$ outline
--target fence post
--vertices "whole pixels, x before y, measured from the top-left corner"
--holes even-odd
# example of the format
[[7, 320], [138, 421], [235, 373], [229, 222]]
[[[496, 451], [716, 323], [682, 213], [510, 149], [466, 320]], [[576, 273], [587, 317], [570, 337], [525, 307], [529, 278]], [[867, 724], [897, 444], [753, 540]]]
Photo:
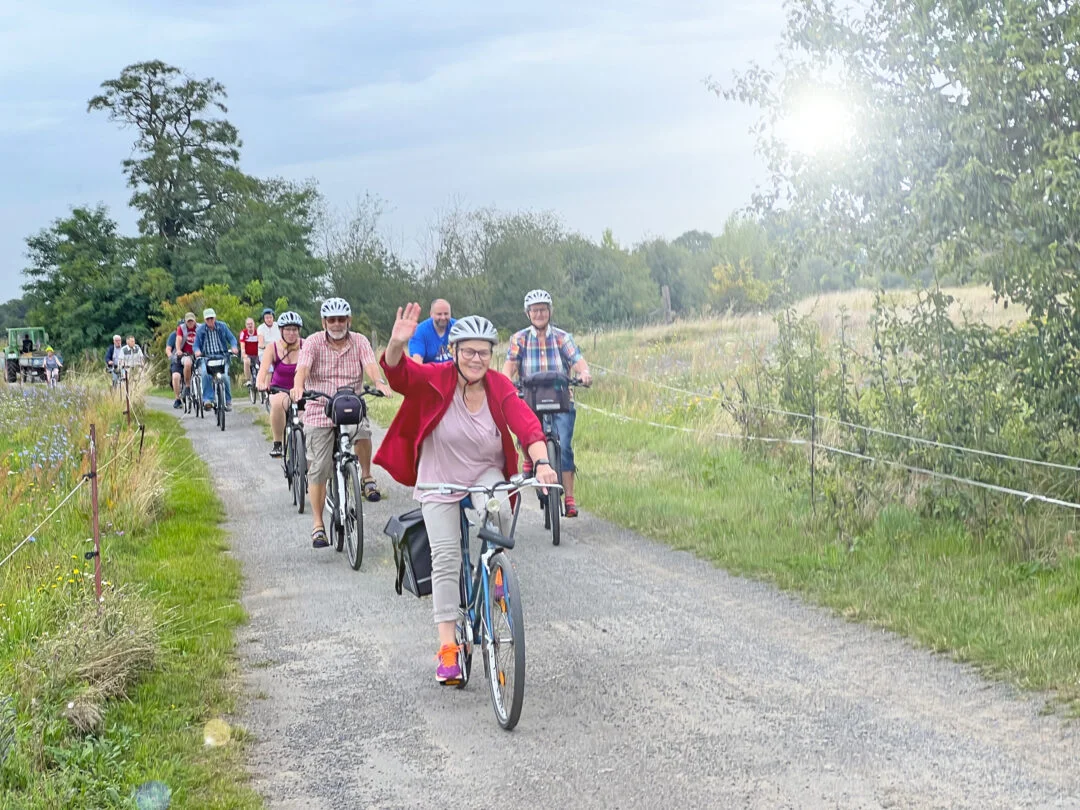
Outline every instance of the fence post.
[[130, 396], [129, 377], [125, 373], [124, 380], [125, 411], [127, 426], [130, 427], [131, 421], [131, 411]]
[[94, 544], [93, 556], [95, 567], [95, 587], [98, 609], [101, 610], [102, 587], [100, 541], [99, 520], [99, 513], [96, 436], [96, 425], [90, 424], [90, 471], [92, 518], [92, 533]]
[[810, 497], [813, 515], [816, 519], [816, 494], [815, 496], [816, 484], [816, 396], [812, 401], [811, 411], [810, 440]]
[[139, 451], [138, 456], [140, 460], [142, 456], [145, 433], [145, 424], [141, 423], [139, 425], [140, 440], [139, 438]]

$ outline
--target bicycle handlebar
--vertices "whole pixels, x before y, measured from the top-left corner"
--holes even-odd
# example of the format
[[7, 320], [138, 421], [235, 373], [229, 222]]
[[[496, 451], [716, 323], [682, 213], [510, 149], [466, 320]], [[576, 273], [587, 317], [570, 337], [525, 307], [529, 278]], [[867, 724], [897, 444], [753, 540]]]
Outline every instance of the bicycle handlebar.
[[[343, 390], [349, 390], [361, 397], [368, 396], [383, 397], [386, 395], [369, 385], [365, 384], [360, 392], [356, 392], [355, 388], [347, 387], [338, 388], [339, 392]], [[302, 398], [305, 401], [310, 401], [321, 398], [327, 399], [331, 399], [334, 395], [312, 389], [307, 389]]]
[[512, 494], [527, 488], [563, 489], [562, 484], [544, 484], [534, 477], [526, 478], [521, 474], [513, 476], [511, 480], [497, 483], [491, 486], [478, 485], [468, 486], [446, 483], [419, 483], [415, 485], [418, 490], [438, 492], [440, 494], [451, 494], [455, 493], [470, 494], [482, 494], [493, 497], [496, 492], [508, 492]]

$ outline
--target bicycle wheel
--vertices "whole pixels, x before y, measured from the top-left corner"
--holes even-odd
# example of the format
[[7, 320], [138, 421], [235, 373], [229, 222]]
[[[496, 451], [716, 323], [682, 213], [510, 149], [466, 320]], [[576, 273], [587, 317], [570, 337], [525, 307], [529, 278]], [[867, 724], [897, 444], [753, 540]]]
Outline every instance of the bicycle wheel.
[[[485, 669], [496, 718], [502, 728], [509, 731], [515, 727], [519, 719], [523, 703], [525, 671], [525, 648], [523, 614], [516, 574], [507, 554], [503, 551], [491, 557], [489, 585], [485, 595], [486, 603], [482, 620], [485, 626], [490, 616], [491, 627], [484, 626], [481, 631]], [[501, 598], [496, 599], [501, 587]]]
[[215, 383], [215, 408], [217, 423], [221, 431], [225, 431], [225, 383], [218, 379]]
[[259, 404], [259, 392], [255, 384], [257, 377], [257, 369], [253, 364], [251, 371], [252, 378], [249, 387], [249, 393], [250, 399], [253, 405]]
[[466, 686], [470, 677], [474, 639], [472, 626], [467, 606], [468, 602], [466, 591], [465, 579], [470, 575], [464, 561], [459, 579], [459, 588], [461, 604], [455, 626], [455, 642], [459, 647], [458, 660], [462, 675], [457, 687], [461, 689]]
[[364, 528], [363, 503], [358, 470], [356, 462], [352, 461], [347, 464], [344, 471], [344, 491], [341, 495], [340, 511], [343, 516], [343, 532], [348, 561], [353, 570], [359, 570], [362, 563], [364, 548]]
[[[561, 530], [560, 522], [562, 501], [561, 496], [561, 490], [549, 490], [546, 499], [546, 510], [545, 521], [551, 531], [553, 545], [557, 546], [560, 544]], [[547, 445], [548, 459], [556, 473], [559, 483], [561, 483], [561, 477], [560, 449], [557, 442], [553, 440], [548, 440]]]
[[295, 504], [299, 514], [303, 514], [305, 510], [306, 480], [307, 467], [305, 438], [303, 432], [295, 429], [292, 433], [293, 449], [292, 455], [293, 461], [293, 474], [291, 485]]

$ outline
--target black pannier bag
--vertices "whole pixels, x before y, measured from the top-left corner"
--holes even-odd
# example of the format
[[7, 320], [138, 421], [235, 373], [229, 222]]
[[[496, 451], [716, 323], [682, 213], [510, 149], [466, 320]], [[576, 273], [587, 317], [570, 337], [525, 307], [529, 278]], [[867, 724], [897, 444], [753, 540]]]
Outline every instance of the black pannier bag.
[[226, 366], [226, 359], [222, 357], [206, 358], [206, 368], [208, 375], [213, 376], [219, 373], [224, 373]]
[[343, 388], [338, 390], [326, 403], [324, 410], [325, 415], [336, 425], [359, 425], [365, 414], [365, 406], [362, 399], [355, 392], [353, 388]]
[[535, 413], [553, 413], [568, 412], [572, 407], [570, 379], [566, 374], [556, 371], [547, 371], [532, 375], [524, 380], [523, 384], [525, 401]]
[[430, 545], [421, 509], [418, 508], [395, 517], [391, 517], [384, 529], [384, 533], [391, 538], [396, 568], [395, 591], [401, 596], [403, 587], [418, 597], [426, 596], [432, 594], [431, 571], [432, 567]]

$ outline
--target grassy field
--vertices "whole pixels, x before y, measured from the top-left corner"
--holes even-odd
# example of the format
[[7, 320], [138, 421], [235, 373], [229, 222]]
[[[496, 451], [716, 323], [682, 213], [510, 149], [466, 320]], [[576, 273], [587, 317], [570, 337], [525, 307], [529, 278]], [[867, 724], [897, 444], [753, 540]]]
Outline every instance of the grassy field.
[[[747, 379], [756, 361], [770, 352], [777, 328], [768, 315], [710, 320], [579, 338], [589, 362], [621, 373], [599, 373], [592, 389], [579, 395], [581, 404], [641, 420], [627, 421], [581, 408], [576, 436], [580, 499], [585, 509], [703, 557], [731, 571], [771, 581], [838, 610], [843, 616], [892, 629], [1024, 688], [1048, 690], [1075, 708], [1080, 697], [1080, 561], [1068, 523], [1050, 521], [1058, 535], [1044, 539], [1045, 555], [1019, 554], [1021, 541], [986, 540], [967, 523], [919, 515], [905, 505], [903, 489], [878, 493], [875, 513], [857, 532], [847, 531], [811, 508], [806, 448], [752, 445], [715, 437], [714, 431], [740, 431], [714, 398], [737, 378]], [[857, 291], [801, 302], [796, 309], [816, 319], [826, 343], [835, 333], [841, 307], [848, 312], [847, 340], [868, 343], [871, 295]], [[953, 290], [969, 316], [1002, 326], [1019, 321], [1024, 313], [995, 305], [987, 289]], [[645, 425], [646, 420], [695, 431], [675, 432]], [[789, 428], [786, 436], [802, 437], [802, 431]]]
[[[95, 603], [91, 560], [84, 559], [89, 531], [88, 484], [0, 572], [0, 808], [50, 808], [161, 807], [254, 808], [262, 804], [246, 783], [243, 730], [233, 728], [229, 745], [206, 746], [206, 723], [230, 716], [240, 698], [232, 635], [244, 616], [239, 604], [240, 567], [226, 553], [225, 535], [217, 525], [223, 514], [204, 467], [173, 418], [146, 413], [146, 442], [140, 459], [135, 431], [125, 427], [119, 403], [100, 390], [73, 381], [56, 392], [12, 387], [0, 391], [0, 441], [7, 452], [0, 478], [6, 502], [19, 504], [0, 518], [4, 537], [23, 536], [87, 469], [85, 437], [90, 420], [97, 424], [102, 472], [99, 476], [104, 590], [102, 606]], [[31, 425], [17, 418], [30, 411], [35, 417]]]

